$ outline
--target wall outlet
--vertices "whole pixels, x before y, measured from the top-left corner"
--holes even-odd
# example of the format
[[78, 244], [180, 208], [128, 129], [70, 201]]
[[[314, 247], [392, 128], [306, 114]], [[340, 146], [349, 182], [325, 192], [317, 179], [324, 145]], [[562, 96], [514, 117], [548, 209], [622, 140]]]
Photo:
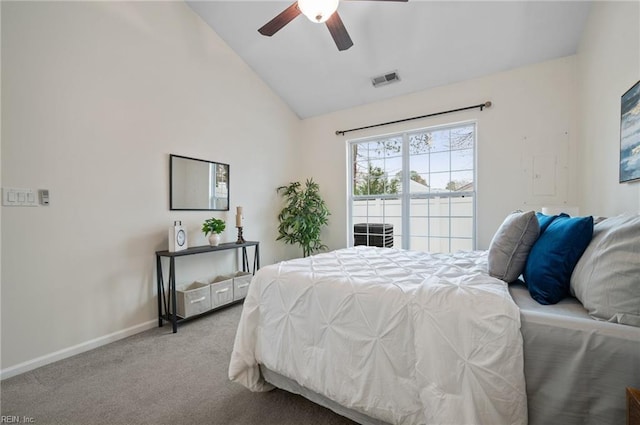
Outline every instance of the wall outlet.
[[40, 200], [40, 204], [44, 206], [48, 206], [50, 201], [49, 200], [49, 190], [45, 189], [40, 189], [39, 192]]

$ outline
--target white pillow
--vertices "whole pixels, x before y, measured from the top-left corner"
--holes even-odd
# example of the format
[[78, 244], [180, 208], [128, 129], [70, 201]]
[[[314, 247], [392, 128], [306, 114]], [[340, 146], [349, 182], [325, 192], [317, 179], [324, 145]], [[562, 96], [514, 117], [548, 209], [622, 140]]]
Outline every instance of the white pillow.
[[534, 211], [527, 212], [515, 212], [506, 217], [504, 221], [495, 234], [490, 245], [488, 255], [488, 271], [490, 275], [509, 283], [517, 280], [521, 274], [525, 266], [529, 252], [539, 235], [539, 223]]
[[594, 318], [640, 327], [640, 215], [630, 214], [623, 214], [618, 216], [608, 218], [594, 226], [593, 239], [578, 262], [571, 277], [570, 286], [571, 293], [577, 298]]

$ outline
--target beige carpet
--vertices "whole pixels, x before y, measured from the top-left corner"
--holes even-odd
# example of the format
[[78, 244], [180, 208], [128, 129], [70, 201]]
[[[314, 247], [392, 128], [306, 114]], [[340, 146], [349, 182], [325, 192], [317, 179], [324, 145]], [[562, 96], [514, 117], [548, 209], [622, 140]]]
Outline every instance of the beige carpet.
[[263, 393], [251, 393], [243, 387], [228, 380], [227, 371], [230, 355], [242, 305], [237, 305], [180, 325], [177, 334], [171, 333], [171, 327], [155, 328], [125, 339], [0, 382], [1, 415], [6, 415], [32, 418], [34, 424], [90, 425], [95, 424], [190, 424], [301, 425], [310, 424], [346, 425], [355, 423], [301, 397], [279, 390]]

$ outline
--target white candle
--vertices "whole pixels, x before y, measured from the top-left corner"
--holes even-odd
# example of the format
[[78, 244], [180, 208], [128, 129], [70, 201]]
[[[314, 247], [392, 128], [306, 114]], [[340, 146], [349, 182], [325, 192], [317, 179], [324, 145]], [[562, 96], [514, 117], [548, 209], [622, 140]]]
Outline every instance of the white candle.
[[242, 227], [242, 208], [241, 206], [237, 206], [236, 223], [236, 227]]

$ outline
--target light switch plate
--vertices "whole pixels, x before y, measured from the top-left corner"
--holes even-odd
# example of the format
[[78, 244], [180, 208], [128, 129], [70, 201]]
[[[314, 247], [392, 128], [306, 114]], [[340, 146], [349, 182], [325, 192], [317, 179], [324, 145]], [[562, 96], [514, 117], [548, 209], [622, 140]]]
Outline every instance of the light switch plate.
[[3, 206], [38, 206], [38, 203], [35, 189], [11, 188], [2, 188], [2, 202]]

